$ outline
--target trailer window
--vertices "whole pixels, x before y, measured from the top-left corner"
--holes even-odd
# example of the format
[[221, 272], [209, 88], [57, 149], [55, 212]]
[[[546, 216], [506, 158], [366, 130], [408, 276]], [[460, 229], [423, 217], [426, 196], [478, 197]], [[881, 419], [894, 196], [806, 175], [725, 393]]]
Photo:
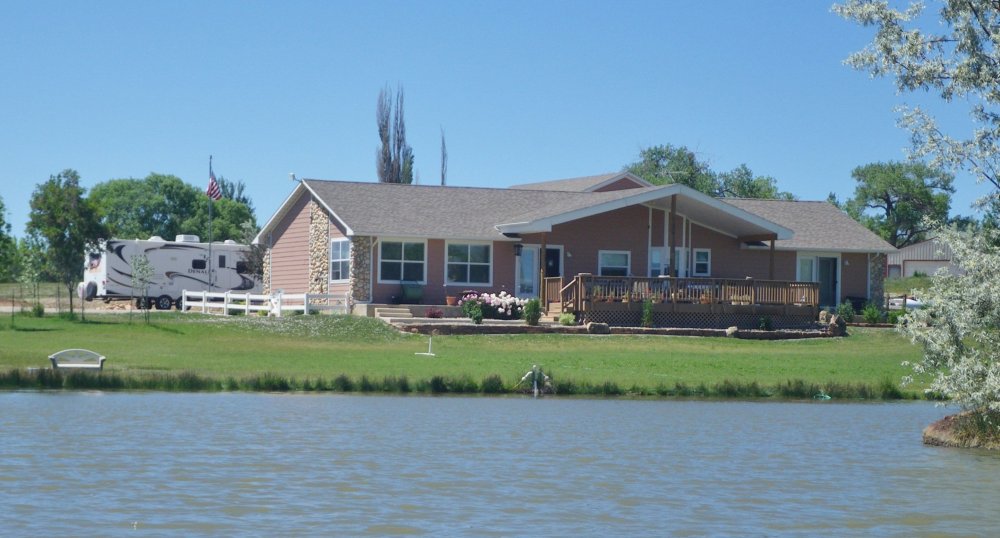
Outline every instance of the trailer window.
[[193, 260], [192, 261], [192, 268], [198, 270], [202, 270], [206, 269], [207, 265], [205, 260], [201, 259], [195, 259]]
[[226, 258], [223, 254], [219, 256], [218, 268], [225, 268], [226, 266]]

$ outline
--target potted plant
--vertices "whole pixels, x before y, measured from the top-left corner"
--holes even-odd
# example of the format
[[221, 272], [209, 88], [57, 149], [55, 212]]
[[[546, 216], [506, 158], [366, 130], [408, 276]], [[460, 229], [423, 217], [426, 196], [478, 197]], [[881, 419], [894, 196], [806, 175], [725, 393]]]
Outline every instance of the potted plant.
[[450, 295], [445, 297], [447, 306], [456, 306], [458, 301], [458, 297], [456, 296], [450, 296]]

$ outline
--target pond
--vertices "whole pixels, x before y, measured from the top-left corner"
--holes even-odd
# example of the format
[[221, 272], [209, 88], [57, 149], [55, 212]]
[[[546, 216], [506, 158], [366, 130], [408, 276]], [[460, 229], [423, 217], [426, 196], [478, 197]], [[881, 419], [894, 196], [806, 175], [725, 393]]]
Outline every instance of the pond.
[[950, 412], [927, 403], [788, 403], [311, 395], [39, 392], [0, 392], [0, 522], [6, 536], [75, 535], [465, 535], [531, 535], [874, 536], [993, 535], [1000, 524], [1000, 453], [922, 446], [921, 428]]

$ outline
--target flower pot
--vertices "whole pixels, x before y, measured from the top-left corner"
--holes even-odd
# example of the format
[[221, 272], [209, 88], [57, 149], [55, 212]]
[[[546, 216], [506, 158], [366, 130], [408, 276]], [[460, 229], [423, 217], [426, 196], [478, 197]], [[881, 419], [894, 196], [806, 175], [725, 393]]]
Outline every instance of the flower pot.
[[446, 296], [446, 304], [449, 306], [456, 306], [458, 301], [458, 297], [456, 296]]

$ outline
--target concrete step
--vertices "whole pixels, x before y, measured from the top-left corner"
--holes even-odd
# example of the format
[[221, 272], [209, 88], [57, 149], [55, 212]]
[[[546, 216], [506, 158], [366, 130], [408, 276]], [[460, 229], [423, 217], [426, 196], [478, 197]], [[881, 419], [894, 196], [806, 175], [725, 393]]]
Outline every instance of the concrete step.
[[375, 317], [384, 318], [412, 318], [413, 316], [408, 308], [375, 308]]

